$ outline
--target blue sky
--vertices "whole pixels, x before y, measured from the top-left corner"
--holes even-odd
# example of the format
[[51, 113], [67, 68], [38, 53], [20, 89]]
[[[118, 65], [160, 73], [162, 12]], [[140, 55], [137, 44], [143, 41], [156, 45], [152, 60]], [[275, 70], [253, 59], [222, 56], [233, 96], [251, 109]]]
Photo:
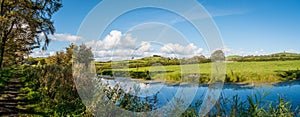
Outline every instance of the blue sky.
[[[227, 55], [231, 55], [236, 54], [241, 55], [256, 54], [254, 55], [267, 54], [286, 51], [299, 53], [300, 49], [300, 12], [300, 0], [230, 0], [197, 0], [208, 12], [212, 17], [221, 34]], [[109, 43], [109, 39], [119, 38], [126, 46], [126, 41], [131, 41], [135, 48], [139, 47], [143, 47], [145, 51], [140, 51], [149, 53], [144, 55], [159, 54], [160, 51], [166, 52], [166, 54], [171, 54], [166, 51], [162, 51], [168, 47], [173, 48], [176, 53], [185, 53], [181, 50], [191, 51], [191, 54], [201, 54], [208, 55], [208, 50], [202, 36], [194, 30], [189, 22], [174, 13], [164, 10], [152, 8], [144, 8], [128, 12], [120, 16], [106, 28], [103, 34], [96, 39], [88, 40], [92, 43]], [[54, 40], [50, 44], [49, 48], [46, 53], [51, 53], [62, 50], [75, 40], [84, 40], [89, 37], [83, 37], [76, 34], [79, 28], [84, 19], [93, 8], [102, 1], [98, 0], [85, 1], [83, 0], [64, 0], [62, 9], [54, 15], [53, 19], [55, 23], [56, 31], [55, 35], [53, 36]], [[107, 48], [98, 49], [94, 49], [100, 58], [109, 55], [106, 53], [113, 52], [106, 44]], [[37, 49], [32, 56], [41, 56]], [[115, 3], [108, 7], [112, 9], [119, 3]], [[110, 9], [105, 9], [105, 12], [110, 13]], [[104, 17], [97, 16], [98, 20]], [[156, 45], [153, 41], [158, 42]], [[157, 37], [158, 31], [160, 35]], [[123, 51], [119, 53], [127, 53]], [[122, 42], [121, 44], [117, 46], [122, 46]], [[118, 48], [114, 50], [118, 51]], [[120, 48], [120, 50], [125, 50]]]

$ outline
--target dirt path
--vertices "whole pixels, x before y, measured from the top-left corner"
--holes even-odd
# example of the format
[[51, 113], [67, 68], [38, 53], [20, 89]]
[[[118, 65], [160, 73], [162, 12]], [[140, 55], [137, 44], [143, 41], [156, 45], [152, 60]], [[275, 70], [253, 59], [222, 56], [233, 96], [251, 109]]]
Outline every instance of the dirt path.
[[14, 76], [10, 76], [12, 77], [7, 81], [4, 88], [2, 89], [0, 89], [0, 117], [5, 116], [10, 116], [8, 117], [14, 116], [12, 117], [19, 116], [23, 116], [38, 115], [42, 115], [44, 114], [36, 113], [34, 112], [33, 108], [29, 108], [25, 106], [29, 104], [29, 101], [27, 100], [22, 100], [17, 98], [26, 95], [20, 93], [20, 89], [24, 86], [24, 82], [20, 82], [22, 81], [20, 80], [22, 75], [15, 72]]
[[17, 99], [17, 98], [19, 94], [19, 90], [21, 89], [22, 85], [19, 81], [19, 78], [10, 78], [8, 82], [6, 83], [5, 88], [0, 91], [0, 115], [5, 116], [15, 116], [23, 110], [18, 109], [18, 104], [20, 100]]

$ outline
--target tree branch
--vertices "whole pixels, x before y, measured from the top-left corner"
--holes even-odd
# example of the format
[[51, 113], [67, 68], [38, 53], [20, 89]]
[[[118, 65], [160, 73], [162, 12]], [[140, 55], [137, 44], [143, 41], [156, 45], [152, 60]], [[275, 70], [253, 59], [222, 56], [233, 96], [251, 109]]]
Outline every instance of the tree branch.
[[13, 21], [11, 25], [9, 30], [8, 31], [5, 35], [7, 37], [12, 31], [14, 24], [15, 26], [15, 21]]
[[4, 0], [2, 0], [1, 5], [1, 9], [0, 13], [1, 11], [1, 16], [5, 15], [4, 14], [3, 12], [4, 8]]

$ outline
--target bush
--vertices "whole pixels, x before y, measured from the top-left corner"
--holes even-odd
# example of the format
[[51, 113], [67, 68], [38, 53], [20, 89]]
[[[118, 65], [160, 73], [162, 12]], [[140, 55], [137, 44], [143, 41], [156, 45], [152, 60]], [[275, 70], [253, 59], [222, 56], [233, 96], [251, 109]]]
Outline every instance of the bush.
[[20, 90], [27, 95], [19, 98], [37, 101], [38, 105], [36, 109], [51, 115], [64, 116], [76, 115], [80, 115], [86, 111], [84, 104], [81, 101], [76, 89], [76, 87], [73, 81], [72, 72], [71, 66], [64, 66], [50, 65], [52, 66], [36, 67], [30, 67], [25, 69], [24, 74], [25, 72], [25, 77], [23, 80], [26, 82], [25, 87]]

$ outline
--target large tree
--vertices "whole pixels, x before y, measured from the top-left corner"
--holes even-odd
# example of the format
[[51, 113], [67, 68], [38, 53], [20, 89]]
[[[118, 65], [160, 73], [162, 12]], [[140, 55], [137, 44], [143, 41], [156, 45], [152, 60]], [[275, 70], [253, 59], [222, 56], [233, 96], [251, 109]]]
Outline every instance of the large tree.
[[[4, 53], [11, 54], [13, 56], [18, 55], [22, 56], [22, 55], [30, 53], [34, 48], [39, 48], [46, 49], [48, 44], [50, 40], [47, 35], [54, 33], [55, 29], [53, 25], [52, 17], [55, 12], [57, 12], [62, 5], [60, 0], [0, 0], [0, 42], [0, 69], [2, 68], [3, 58], [7, 55]], [[43, 44], [40, 43], [43, 42]]]

